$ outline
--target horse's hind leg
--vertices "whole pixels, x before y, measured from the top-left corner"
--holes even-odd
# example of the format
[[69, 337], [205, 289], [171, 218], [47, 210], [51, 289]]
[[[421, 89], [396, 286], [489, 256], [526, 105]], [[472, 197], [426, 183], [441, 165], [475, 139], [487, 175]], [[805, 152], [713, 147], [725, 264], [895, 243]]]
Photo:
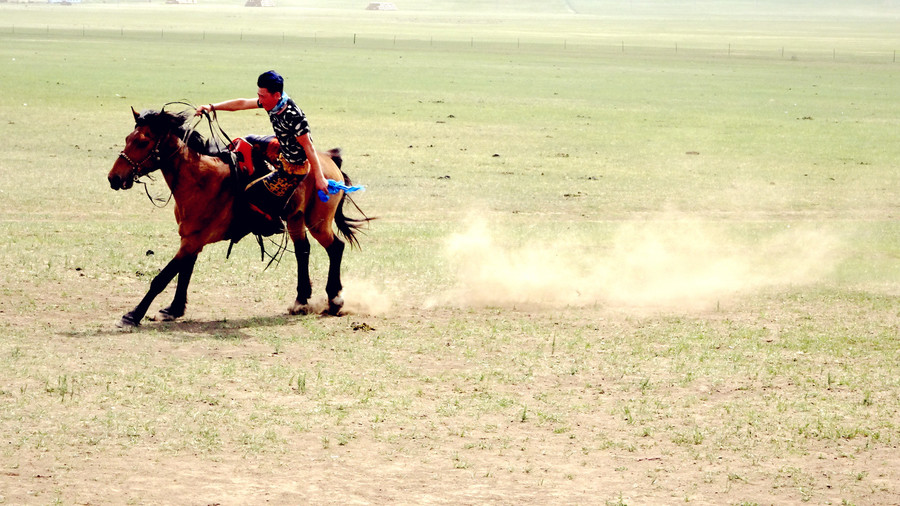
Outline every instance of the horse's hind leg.
[[306, 234], [306, 229], [304, 224], [302, 215], [290, 218], [287, 225], [288, 231], [292, 239], [297, 265], [297, 295], [295, 301], [288, 310], [291, 315], [305, 314], [309, 313], [309, 301], [312, 291], [312, 287], [309, 272], [309, 261], [311, 248], [309, 240]]
[[160, 310], [159, 313], [162, 321], [172, 321], [183, 316], [185, 314], [187, 299], [187, 292], [194, 268], [197, 257], [197, 255], [186, 256], [182, 260], [181, 267], [178, 273], [178, 278], [175, 295], [171, 304], [167, 307]]
[[345, 246], [344, 242], [335, 236], [333, 229], [334, 217], [342, 195], [335, 195], [326, 203], [316, 202], [315, 206], [311, 211], [307, 222], [310, 233], [327, 252], [329, 259], [328, 279], [326, 285], [326, 292], [328, 300], [328, 313], [332, 315], [339, 315], [344, 303], [342, 296], [341, 267], [343, 253]]
[[309, 302], [312, 292], [312, 287], [309, 275], [309, 260], [311, 248], [308, 238], [304, 237], [294, 240], [295, 255], [297, 263], [297, 295], [295, 301], [289, 309], [289, 313], [293, 315], [301, 314], [305, 314], [309, 312]]
[[327, 312], [332, 315], [339, 315], [344, 303], [341, 293], [342, 289], [341, 274], [341, 266], [343, 253], [345, 246], [344, 242], [334, 235], [329, 222], [328, 226], [323, 225], [316, 227], [310, 228], [310, 232], [313, 236], [325, 249], [328, 255], [329, 259], [328, 279], [326, 285], [326, 293], [328, 300], [328, 308]]
[[[293, 239], [298, 272], [297, 297], [289, 310], [292, 315], [310, 313], [309, 300], [312, 294], [312, 287], [309, 272], [310, 243], [302, 219], [289, 221], [288, 229]], [[328, 279], [326, 285], [326, 292], [328, 299], [328, 314], [338, 315], [345, 304], [341, 296], [342, 286], [340, 275], [343, 252], [345, 244], [328, 229], [309, 229], [317, 242], [324, 246], [329, 258], [329, 264]]]
[[342, 257], [345, 246], [344, 242], [336, 237], [332, 236], [333, 242], [325, 248], [328, 254], [329, 260], [329, 265], [328, 280], [326, 286], [326, 293], [328, 297], [329, 308], [328, 309], [329, 314], [338, 315], [344, 304], [344, 301], [341, 295], [342, 288], [342, 284], [340, 276]]

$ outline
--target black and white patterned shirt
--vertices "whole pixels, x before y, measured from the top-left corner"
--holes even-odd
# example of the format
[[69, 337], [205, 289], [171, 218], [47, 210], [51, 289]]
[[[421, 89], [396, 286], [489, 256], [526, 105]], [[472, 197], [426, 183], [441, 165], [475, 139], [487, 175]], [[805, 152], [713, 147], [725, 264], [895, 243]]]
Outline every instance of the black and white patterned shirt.
[[281, 153], [285, 160], [293, 164], [302, 165], [307, 159], [306, 153], [301, 144], [297, 141], [297, 137], [310, 133], [306, 116], [292, 99], [288, 99], [286, 105], [278, 110], [267, 111], [276, 136], [280, 144]]

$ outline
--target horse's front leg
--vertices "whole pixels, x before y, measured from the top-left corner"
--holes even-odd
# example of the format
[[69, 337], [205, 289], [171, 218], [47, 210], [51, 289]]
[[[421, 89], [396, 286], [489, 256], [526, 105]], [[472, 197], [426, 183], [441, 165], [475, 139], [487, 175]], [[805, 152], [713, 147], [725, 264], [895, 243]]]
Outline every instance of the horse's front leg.
[[197, 254], [184, 256], [181, 261], [181, 265], [177, 275], [178, 278], [175, 295], [172, 302], [168, 307], [164, 308], [159, 311], [160, 317], [162, 321], [172, 321], [179, 318], [185, 314], [187, 299], [187, 292], [197, 257]]
[[182, 265], [184, 258], [176, 255], [151, 282], [149, 290], [137, 306], [132, 310], [124, 315], [117, 325], [122, 328], [135, 327], [139, 325], [156, 296], [160, 294], [177, 274], [181, 271]]

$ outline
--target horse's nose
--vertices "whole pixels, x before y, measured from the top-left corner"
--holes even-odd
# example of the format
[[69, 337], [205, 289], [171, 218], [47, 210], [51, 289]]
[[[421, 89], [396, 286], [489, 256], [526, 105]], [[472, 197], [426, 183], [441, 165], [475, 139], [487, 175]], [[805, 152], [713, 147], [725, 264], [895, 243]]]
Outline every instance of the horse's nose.
[[109, 175], [108, 178], [111, 189], [116, 190], [118, 190], [122, 188], [122, 183], [121, 178], [117, 175]]

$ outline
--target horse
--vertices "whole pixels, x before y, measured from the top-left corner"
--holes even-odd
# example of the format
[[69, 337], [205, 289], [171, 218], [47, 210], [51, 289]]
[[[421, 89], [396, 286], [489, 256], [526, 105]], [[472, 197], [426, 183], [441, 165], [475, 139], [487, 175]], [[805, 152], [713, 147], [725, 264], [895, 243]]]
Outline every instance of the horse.
[[[149, 110], [139, 114], [132, 108], [135, 124], [107, 177], [112, 190], [128, 190], [142, 177], [159, 169], [171, 191], [180, 241], [177, 253], [152, 280], [149, 289], [141, 301], [118, 322], [118, 327], [129, 328], [139, 326], [154, 299], [177, 277], [176, 291], [171, 304], [158, 312], [162, 321], [171, 321], [185, 315], [188, 288], [197, 257], [206, 245], [230, 239], [233, 243], [251, 231], [237, 225], [246, 211], [239, 205], [244, 183], [238, 180], [231, 153], [213, 138], [206, 140], [189, 125], [194, 111], [175, 113]], [[343, 203], [350, 198], [340, 191], [324, 201], [317, 197], [313, 177], [306, 177], [287, 200], [282, 215], [293, 246], [297, 264], [297, 296], [287, 311], [293, 315], [312, 312], [309, 302], [312, 292], [309, 270], [310, 243], [306, 231], [326, 250], [329, 260], [328, 278], [325, 289], [328, 301], [327, 314], [339, 315], [344, 304], [340, 272], [345, 242], [334, 233], [333, 224], [352, 247], [359, 245], [356, 235], [362, 225], [372, 218], [348, 218], [343, 211]], [[342, 171], [340, 149], [317, 153], [325, 177], [350, 185], [350, 178]]]

